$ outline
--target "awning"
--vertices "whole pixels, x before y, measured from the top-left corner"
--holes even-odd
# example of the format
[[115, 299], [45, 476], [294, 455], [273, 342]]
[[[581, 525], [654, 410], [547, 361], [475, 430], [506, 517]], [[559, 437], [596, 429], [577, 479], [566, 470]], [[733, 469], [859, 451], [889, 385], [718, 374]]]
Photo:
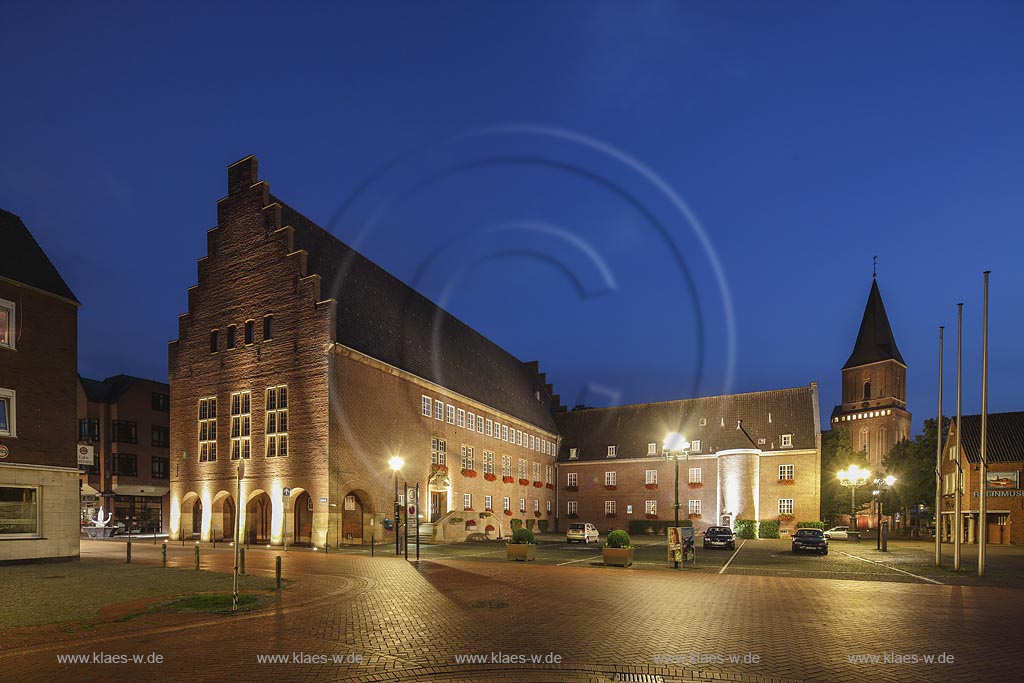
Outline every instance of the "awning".
[[92, 487], [87, 483], [83, 483], [81, 490], [81, 495], [95, 496], [99, 495], [99, 491]]
[[169, 492], [169, 486], [150, 486], [124, 485], [118, 484], [113, 487], [114, 493], [118, 495], [145, 496], [161, 497]]

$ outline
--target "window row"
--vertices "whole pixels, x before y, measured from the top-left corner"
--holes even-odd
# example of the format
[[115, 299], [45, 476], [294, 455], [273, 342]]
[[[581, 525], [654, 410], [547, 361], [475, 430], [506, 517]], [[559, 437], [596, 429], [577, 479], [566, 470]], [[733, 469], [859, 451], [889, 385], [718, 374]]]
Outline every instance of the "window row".
[[[792, 515], [794, 511], [794, 499], [778, 499], [778, 515]], [[698, 517], [702, 515], [702, 499], [691, 499], [687, 501], [687, 514]], [[613, 516], [617, 514], [617, 501], [607, 499], [604, 503], [604, 509], [606, 516]], [[644, 506], [644, 515], [657, 515], [657, 500], [646, 500]], [[569, 500], [566, 504], [566, 513], [570, 516], [578, 515], [578, 501]]]
[[[238, 341], [238, 331], [236, 325], [229, 325], [224, 331], [225, 350], [237, 349]], [[256, 342], [255, 333], [255, 320], [250, 319], [243, 323], [243, 344], [247, 346], [252, 345]], [[265, 315], [262, 321], [262, 334], [261, 341], [268, 341], [273, 339], [273, 315]], [[221, 350], [220, 345], [221, 332], [218, 328], [210, 331], [210, 353], [217, 353]]]
[[[121, 476], [139, 476], [138, 463], [138, 455], [129, 453], [116, 453], [111, 456], [108, 469], [110, 474]], [[155, 479], [169, 479], [169, 457], [153, 456], [151, 460], [151, 477]], [[92, 465], [82, 465], [83, 470], [89, 474], [99, 474], [98, 455], [94, 454]]]
[[465, 410], [426, 395], [421, 395], [421, 416], [452, 424], [498, 440], [506, 442], [551, 456], [556, 456], [556, 443], [491, 419]]
[[[794, 465], [790, 464], [778, 465], [778, 480], [789, 482], [794, 481]], [[688, 484], [703, 484], [702, 468], [698, 467], [688, 468]], [[656, 486], [658, 482], [658, 470], [650, 469], [645, 470], [644, 482], [645, 486]], [[617, 486], [617, 471], [605, 471], [604, 476], [604, 486]], [[578, 487], [578, 473], [569, 471], [566, 475], [566, 487]]]
[[[474, 502], [473, 494], [465, 493], [463, 496], [463, 509], [468, 511], [475, 510], [473, 506]], [[509, 515], [513, 510], [511, 506], [512, 502], [510, 497], [503, 497], [501, 511]], [[483, 499], [485, 511], [494, 511], [493, 504], [493, 497], [490, 495], [484, 495]], [[541, 512], [542, 506], [542, 499], [531, 499], [532, 511], [537, 512]], [[527, 498], [520, 498], [518, 501], [518, 511], [522, 513], [527, 511]], [[552, 500], [544, 500], [543, 509], [548, 513], [552, 512]]]
[[[528, 480], [532, 473], [532, 481], [554, 485], [554, 466], [536, 462], [530, 462], [525, 459], [518, 458], [516, 473], [518, 480]], [[431, 465], [447, 466], [447, 447], [446, 440], [434, 437], [431, 441]], [[473, 446], [461, 445], [460, 450], [460, 469], [465, 472], [476, 472], [476, 466], [475, 451]], [[497, 475], [496, 470], [495, 453], [485, 449], [482, 453], [482, 470], [485, 475]], [[513, 471], [512, 467], [513, 459], [511, 455], [501, 455], [501, 476], [506, 480], [512, 478]]]
[[[268, 387], [265, 391], [264, 429], [266, 457], [283, 457], [288, 455], [288, 433], [289, 427], [288, 410], [289, 400], [287, 386]], [[250, 391], [231, 392], [229, 405], [230, 447], [230, 456], [232, 460], [251, 458], [252, 448], [252, 397]], [[211, 397], [200, 399], [198, 407], [198, 441], [200, 462], [217, 461], [217, 398]]]
[[[137, 443], [137, 425], [134, 421], [112, 420], [111, 441], [123, 443]], [[81, 418], [79, 422], [79, 428], [78, 441], [100, 441], [100, 426], [98, 418]], [[169, 427], [154, 425], [151, 428], [151, 445], [157, 447], [169, 447]]]

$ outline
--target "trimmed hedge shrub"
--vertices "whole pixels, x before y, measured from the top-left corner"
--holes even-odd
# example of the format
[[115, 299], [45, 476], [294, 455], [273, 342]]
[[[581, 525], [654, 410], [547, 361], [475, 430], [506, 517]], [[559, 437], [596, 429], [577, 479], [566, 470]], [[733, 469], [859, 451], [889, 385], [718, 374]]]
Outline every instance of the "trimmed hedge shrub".
[[518, 528], [513, 532], [510, 544], [535, 544], [535, 539], [534, 535], [531, 530], [524, 528]]
[[547, 519], [542, 519], [538, 521], [538, 528], [541, 533], [546, 533], [548, 529], [548, 525], [549, 523]]
[[772, 520], [763, 520], [759, 522], [758, 529], [758, 537], [762, 539], [772, 538], [776, 539], [780, 537], [779, 528], [779, 522]]
[[616, 530], [609, 533], [606, 543], [606, 547], [613, 548], [627, 548], [631, 547], [631, 540], [629, 535], [627, 532], [620, 530]]
[[801, 521], [796, 523], [796, 528], [810, 528], [819, 529], [823, 531], [825, 530], [825, 523], [818, 521]]
[[744, 519], [734, 521], [734, 531], [736, 537], [744, 539], [752, 539], [757, 538], [757, 524], [756, 520]]
[[[628, 527], [630, 535], [639, 535], [648, 534], [649, 528], [654, 534], [661, 535], [665, 535], [667, 528], [674, 526], [674, 522], [670, 520], [630, 520]], [[681, 527], [692, 527], [694, 523], [690, 519], [681, 519], [679, 525]]]
[[526, 522], [526, 528], [532, 531], [536, 523], [536, 519], [527, 519]]
[[522, 528], [523, 524], [523, 520], [516, 518], [510, 519], [510, 526], [513, 531]]

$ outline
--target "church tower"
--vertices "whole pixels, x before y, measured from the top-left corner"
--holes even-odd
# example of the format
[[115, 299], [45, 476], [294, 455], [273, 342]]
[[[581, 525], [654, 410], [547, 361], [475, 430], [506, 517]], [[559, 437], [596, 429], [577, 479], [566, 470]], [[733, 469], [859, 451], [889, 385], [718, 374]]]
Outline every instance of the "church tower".
[[841, 404], [836, 406], [832, 414], [832, 427], [849, 431], [854, 449], [866, 451], [869, 469], [881, 469], [881, 463], [895, 444], [910, 437], [911, 413], [906, 410], [906, 364], [897, 347], [876, 280], [873, 279], [864, 313], [853, 351], [842, 369], [842, 389]]

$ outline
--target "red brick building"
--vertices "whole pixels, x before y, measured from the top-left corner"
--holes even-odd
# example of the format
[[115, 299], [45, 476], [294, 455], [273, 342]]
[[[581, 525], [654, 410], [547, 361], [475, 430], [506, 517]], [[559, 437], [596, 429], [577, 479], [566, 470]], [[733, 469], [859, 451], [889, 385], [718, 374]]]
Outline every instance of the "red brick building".
[[0, 209], [0, 243], [4, 252], [0, 262], [0, 562], [73, 558], [79, 556], [79, 489], [75, 437], [77, 366], [77, 317], [79, 302], [18, 216]]
[[[987, 433], [988, 482], [985, 487], [986, 505], [987, 543], [992, 544], [1024, 544], [1024, 489], [1021, 485], [1021, 478], [1024, 467], [1024, 412], [988, 414]], [[959, 526], [963, 543], [977, 543], [979, 538], [980, 514], [979, 502], [982, 489], [980, 482], [980, 415], [963, 415], [962, 420], [961, 453], [957, 453], [956, 442], [957, 420], [952, 419], [944, 445], [941, 470], [942, 506], [940, 513], [942, 539], [947, 542], [954, 542], [953, 530]], [[958, 526], [955, 520], [955, 502], [958, 472], [961, 480], [961, 519]]]
[[[208, 254], [198, 262], [198, 284], [188, 291], [188, 311], [179, 317], [179, 337], [169, 345], [171, 455], [170, 528], [171, 537], [232, 538], [238, 514], [243, 538], [251, 542], [332, 544], [384, 539], [384, 521], [392, 517], [395, 481], [420, 484], [420, 512], [430, 534], [452, 541], [473, 534], [505, 534], [513, 518], [547, 523], [554, 515], [554, 463], [558, 438], [551, 412], [558, 402], [536, 364], [520, 361], [271, 195], [268, 184], [258, 179], [256, 158], [248, 157], [228, 168], [228, 195], [218, 202], [217, 226], [208, 232]], [[240, 497], [236, 495], [236, 467], [240, 459], [247, 463]], [[406, 463], [397, 476], [388, 466], [394, 455]]]
[[165, 533], [169, 496], [169, 384], [125, 375], [118, 375], [101, 381], [80, 377], [78, 392], [78, 444], [92, 449], [93, 464], [82, 466], [82, 519], [86, 524], [100, 509], [113, 515], [112, 524], [131, 524], [133, 532]]
[[558, 413], [555, 417], [562, 439], [558, 462], [558, 508], [560, 520], [594, 522], [601, 530], [628, 529], [632, 520], [672, 520], [674, 516], [676, 462], [663, 456], [665, 435], [675, 432], [689, 440], [690, 448], [679, 464], [680, 520], [691, 519], [697, 531], [713, 525], [731, 525], [738, 519], [779, 520], [781, 530], [793, 530], [797, 521], [820, 519], [820, 430], [817, 383], [805, 387]]

